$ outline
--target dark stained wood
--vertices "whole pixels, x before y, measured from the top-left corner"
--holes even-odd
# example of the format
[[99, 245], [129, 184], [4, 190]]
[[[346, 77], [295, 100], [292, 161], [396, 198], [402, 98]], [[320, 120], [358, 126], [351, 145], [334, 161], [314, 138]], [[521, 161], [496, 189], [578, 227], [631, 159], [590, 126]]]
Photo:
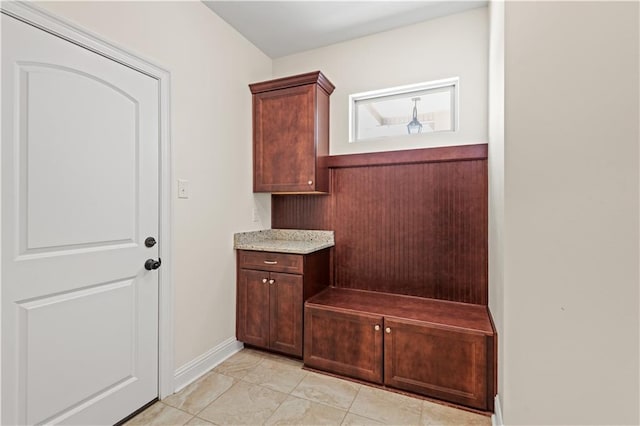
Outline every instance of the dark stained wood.
[[320, 230], [334, 230], [333, 221], [333, 211], [332, 206], [334, 199], [333, 195], [273, 195], [272, 196], [272, 229], [297, 229]]
[[391, 386], [435, 397], [481, 409], [487, 409], [487, 336], [473, 332], [448, 330], [432, 327], [423, 323], [385, 316], [384, 359], [385, 384]]
[[272, 196], [272, 227], [286, 229], [335, 229], [334, 285], [343, 287], [402, 294], [487, 305], [488, 301], [488, 282], [487, 271], [488, 251], [487, 168], [485, 144], [462, 147], [425, 149], [413, 152], [423, 162], [406, 164], [407, 158], [404, 152], [366, 154], [367, 163], [343, 161], [351, 166], [331, 169], [332, 187], [331, 194], [324, 196]]
[[251, 84], [249, 86], [252, 93], [253, 94], [285, 88], [311, 84], [318, 84], [326, 93], [330, 95], [336, 87], [319, 71], [315, 71], [313, 72], [275, 79], [263, 82]]
[[[377, 383], [382, 383], [383, 375], [381, 359], [383, 343], [382, 330], [382, 317], [376, 315], [344, 313], [318, 306], [305, 305], [305, 334], [304, 363], [308, 366], [336, 373]], [[375, 330], [376, 324], [380, 330]]]
[[304, 256], [304, 282], [302, 299], [305, 301], [331, 285], [330, 276], [330, 249], [325, 249]]
[[298, 357], [303, 356], [303, 312], [304, 300], [323, 290], [329, 285], [330, 275], [330, 249], [325, 249], [305, 255], [242, 250], [237, 250], [237, 304], [236, 333], [238, 340], [250, 345]]
[[359, 353], [360, 342], [366, 342], [367, 347], [371, 345], [370, 327], [382, 324], [384, 354], [379, 354], [378, 363], [384, 366], [384, 384], [393, 387], [481, 410], [491, 411], [496, 390], [496, 335], [491, 316], [486, 306], [384, 293], [331, 287], [311, 298], [305, 304], [305, 365], [346, 376], [375, 381], [371, 373], [375, 366], [370, 359], [355, 357], [353, 352]]
[[269, 284], [262, 281], [269, 278], [269, 272], [240, 269], [238, 274], [237, 283], [237, 334], [238, 340], [257, 346], [269, 346], [269, 339]]
[[269, 277], [274, 281], [270, 286], [269, 301], [270, 309], [270, 347], [275, 350], [286, 353], [302, 357], [303, 349], [302, 326], [303, 317], [302, 300], [302, 294], [303, 280], [301, 275], [296, 275], [272, 272]]
[[318, 72], [249, 85], [253, 94], [253, 142], [254, 192], [312, 193], [317, 192], [329, 192], [329, 170], [327, 166], [327, 159], [329, 152], [329, 95], [333, 89], [331, 84], [322, 74]]
[[347, 168], [371, 166], [396, 165], [407, 164], [441, 162], [452, 161], [479, 160], [487, 159], [487, 144], [475, 144], [473, 145], [468, 145], [441, 147], [425, 149], [419, 149], [358, 154], [331, 156], [327, 159], [329, 168]]
[[494, 335], [494, 330], [486, 306], [433, 299], [369, 291], [332, 287], [326, 289], [307, 301], [307, 306], [330, 307], [335, 310], [347, 312], [364, 312], [372, 314], [404, 318], [440, 326], [475, 332], [487, 335]]
[[292, 273], [303, 274], [304, 255], [258, 251], [238, 250], [238, 260], [241, 268], [250, 269], [254, 269], [268, 271]]

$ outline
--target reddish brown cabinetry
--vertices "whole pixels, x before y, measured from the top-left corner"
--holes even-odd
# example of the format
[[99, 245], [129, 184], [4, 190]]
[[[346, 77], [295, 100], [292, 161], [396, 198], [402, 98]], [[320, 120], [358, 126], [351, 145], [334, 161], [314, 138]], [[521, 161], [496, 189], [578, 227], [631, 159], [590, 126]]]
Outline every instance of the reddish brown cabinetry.
[[438, 327], [428, 324], [399, 319], [385, 318], [384, 349], [384, 384], [480, 409], [487, 409], [487, 350], [488, 340], [486, 335], [472, 331], [462, 331]]
[[238, 250], [237, 299], [237, 339], [247, 344], [300, 357], [303, 353], [303, 305], [305, 298], [314, 294], [327, 285], [329, 269], [329, 250], [324, 250], [306, 255]]
[[329, 96], [335, 88], [320, 71], [310, 73], [253, 84], [249, 86], [253, 95], [253, 134], [254, 192], [329, 192], [329, 171], [325, 160], [329, 154]]
[[320, 369], [377, 383], [382, 383], [382, 351], [383, 347], [382, 336], [380, 331], [383, 320], [381, 316], [362, 313], [357, 314], [337, 311], [329, 307], [313, 306], [307, 306], [305, 310], [305, 364]]
[[495, 337], [487, 309], [483, 306], [366, 291], [331, 288], [310, 299], [305, 306], [305, 365], [319, 369], [410, 391], [483, 410], [492, 411], [495, 381], [493, 365]]

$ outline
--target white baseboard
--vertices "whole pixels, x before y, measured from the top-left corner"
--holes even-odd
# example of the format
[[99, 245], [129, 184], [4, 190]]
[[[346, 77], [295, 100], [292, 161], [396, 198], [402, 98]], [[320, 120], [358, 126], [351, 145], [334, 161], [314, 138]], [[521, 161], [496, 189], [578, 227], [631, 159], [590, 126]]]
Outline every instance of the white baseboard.
[[504, 422], [503, 421], [499, 395], [496, 395], [495, 398], [494, 409], [494, 413], [491, 418], [492, 422], [492, 426], [504, 426]]
[[174, 376], [175, 392], [177, 392], [204, 375], [216, 366], [243, 348], [243, 344], [234, 338], [229, 338], [210, 350], [180, 367], [176, 370]]

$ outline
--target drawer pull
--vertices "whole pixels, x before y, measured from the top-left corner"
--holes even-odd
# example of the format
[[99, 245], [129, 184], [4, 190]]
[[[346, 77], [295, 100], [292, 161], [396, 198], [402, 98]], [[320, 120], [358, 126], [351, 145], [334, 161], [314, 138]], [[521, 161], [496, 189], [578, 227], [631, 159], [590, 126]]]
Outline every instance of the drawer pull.
[[263, 278], [262, 281], [262, 283], [267, 283], [268, 279], [267, 281], [267, 278]]
[[380, 325], [376, 324], [374, 327], [375, 332], [376, 331], [379, 331], [380, 329]]
[[387, 327], [385, 330], [386, 333], [389, 334], [391, 333], [391, 331], [390, 327]]
[[275, 280], [273, 279], [271, 279], [267, 282], [269, 282], [269, 284], [274, 284]]
[[265, 260], [262, 262], [265, 264], [271, 265], [275, 265], [279, 262], [275, 261]]

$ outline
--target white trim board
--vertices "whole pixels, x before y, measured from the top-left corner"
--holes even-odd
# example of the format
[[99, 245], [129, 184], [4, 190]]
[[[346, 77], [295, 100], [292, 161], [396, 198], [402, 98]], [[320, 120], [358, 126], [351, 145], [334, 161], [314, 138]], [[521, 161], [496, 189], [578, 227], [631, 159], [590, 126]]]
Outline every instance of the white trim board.
[[494, 414], [491, 416], [492, 426], [504, 426], [504, 422], [503, 421], [499, 395], [495, 396], [494, 410]]
[[28, 2], [3, 1], [0, 6], [1, 11], [6, 14], [40, 29], [147, 75], [157, 80], [159, 87], [159, 95], [160, 181], [160, 202], [159, 253], [162, 260], [162, 266], [159, 271], [159, 397], [163, 398], [174, 393], [174, 354], [173, 267], [171, 218], [172, 214], [172, 191], [171, 187], [173, 166], [171, 152], [170, 129], [170, 72], [162, 67], [121, 46], [107, 40], [102, 36], [91, 32], [55, 15], [40, 7]]
[[175, 372], [174, 380], [176, 393], [201, 377], [215, 367], [234, 354], [238, 352], [245, 346], [234, 338], [229, 338], [218, 345], [179, 368]]

